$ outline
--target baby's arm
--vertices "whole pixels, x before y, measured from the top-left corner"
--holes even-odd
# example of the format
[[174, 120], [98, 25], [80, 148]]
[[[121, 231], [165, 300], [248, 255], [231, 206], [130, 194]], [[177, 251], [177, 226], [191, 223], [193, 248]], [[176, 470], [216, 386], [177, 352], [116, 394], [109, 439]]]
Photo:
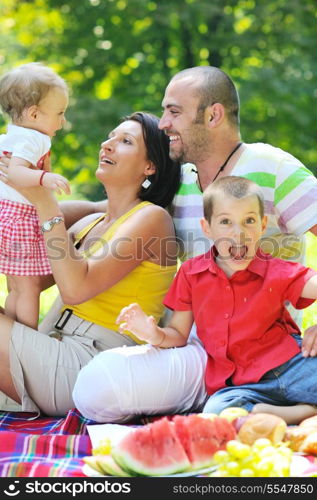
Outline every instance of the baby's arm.
[[119, 325], [119, 330], [122, 334], [126, 330], [128, 330], [140, 339], [149, 343], [155, 346], [164, 347], [180, 347], [185, 345], [187, 341], [193, 321], [193, 316], [191, 311], [174, 311], [169, 321], [168, 326], [162, 328], [157, 325], [153, 316], [147, 316], [138, 304], [134, 303], [122, 309], [116, 321]]
[[14, 186], [21, 187], [30, 187], [39, 185], [41, 179], [41, 184], [45, 187], [55, 190], [59, 195], [62, 191], [69, 195], [70, 192], [70, 187], [67, 179], [59, 174], [31, 168], [31, 164], [26, 160], [13, 156], [10, 160], [8, 171], [8, 179]]

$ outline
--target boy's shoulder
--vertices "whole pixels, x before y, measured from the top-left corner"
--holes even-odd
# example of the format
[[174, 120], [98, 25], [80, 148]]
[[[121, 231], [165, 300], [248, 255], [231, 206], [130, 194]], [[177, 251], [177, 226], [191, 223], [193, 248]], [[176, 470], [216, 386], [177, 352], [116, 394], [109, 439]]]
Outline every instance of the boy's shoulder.
[[291, 273], [295, 272], [299, 272], [311, 269], [300, 262], [293, 260], [288, 260], [277, 257], [275, 257], [268, 253], [261, 252], [261, 250], [257, 252], [257, 258], [261, 261], [265, 261], [267, 266], [267, 270], [270, 272], [274, 271], [281, 273], [281, 277], [283, 272], [287, 275], [293, 274]]
[[181, 265], [181, 267], [184, 272], [188, 274], [192, 274], [206, 270], [212, 265], [216, 265], [215, 262], [212, 250], [208, 250], [207, 252], [191, 258], [185, 261]]

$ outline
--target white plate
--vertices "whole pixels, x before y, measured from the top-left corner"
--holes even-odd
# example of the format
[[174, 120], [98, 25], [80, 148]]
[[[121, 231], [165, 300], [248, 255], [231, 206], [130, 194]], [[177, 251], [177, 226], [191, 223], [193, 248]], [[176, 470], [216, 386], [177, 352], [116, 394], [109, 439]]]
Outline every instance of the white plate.
[[[306, 457], [299, 454], [293, 454], [290, 470], [290, 477], [302, 477], [306, 470], [312, 465]], [[216, 470], [216, 466], [210, 466], [210, 467], [198, 470], [193, 471], [189, 471], [181, 473], [164, 476], [160, 477], [187, 477], [197, 476], [210, 473]], [[91, 477], [111, 477], [109, 476], [103, 475], [88, 465], [89, 464], [84, 464], [82, 471], [86, 476]], [[154, 476], [159, 477], [161, 476]]]
[[[128, 426], [120, 424], [96, 424], [92, 425], [88, 425], [87, 429], [92, 443], [92, 447], [97, 447], [102, 439], [108, 438], [113, 445], [117, 444], [122, 438], [138, 426]], [[294, 453], [290, 468], [290, 477], [299, 477], [303, 475], [308, 468], [312, 465], [306, 457], [298, 453]], [[180, 473], [171, 475], [166, 477], [177, 477], [196, 476], [212, 472], [216, 469], [215, 465], [211, 467], [199, 470]], [[82, 470], [84, 474], [90, 477], [99, 477], [97, 476], [105, 477], [92, 468], [88, 464], [84, 464]]]
[[[193, 471], [189, 471], [181, 473], [164, 476], [149, 476], [152, 477], [183, 477], [196, 476], [212, 472], [216, 469], [215, 465], [210, 467]], [[108, 476], [100, 474], [100, 473], [91, 467], [87, 464], [84, 464], [83, 468], [82, 466], [82, 471], [86, 476], [91, 477], [115, 477], [113, 476]], [[148, 476], [141, 476], [144, 477], [150, 477]]]
[[313, 465], [308, 459], [308, 458], [303, 455], [297, 453], [293, 455], [290, 468], [290, 476], [293, 477], [302, 477], [305, 473], [305, 471], [310, 468], [309, 467]]

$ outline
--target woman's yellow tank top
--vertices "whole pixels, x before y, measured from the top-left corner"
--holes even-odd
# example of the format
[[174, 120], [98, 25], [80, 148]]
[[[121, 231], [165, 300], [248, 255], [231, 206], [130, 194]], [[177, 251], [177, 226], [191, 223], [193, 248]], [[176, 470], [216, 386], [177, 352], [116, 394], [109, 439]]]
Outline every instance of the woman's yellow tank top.
[[[64, 308], [70, 309], [78, 316], [88, 321], [101, 325], [114, 331], [118, 331], [118, 326], [115, 322], [118, 315], [122, 308], [133, 302], [137, 302], [142, 308], [147, 315], [153, 315], [157, 321], [163, 316], [164, 311], [163, 300], [177, 269], [177, 265], [171, 266], [162, 266], [148, 261], [144, 261], [112, 287], [83, 303], [78, 305], [72, 306], [65, 305]], [[87, 252], [83, 252], [84, 256], [92, 255], [101, 249], [104, 244], [112, 238], [121, 224], [130, 216], [137, 211], [147, 205], [152, 204], [149, 202], [141, 202], [114, 222], [101, 238], [92, 245]], [[80, 231], [75, 237], [75, 244], [79, 242], [105, 215], [103, 215]], [[124, 332], [138, 343], [142, 343], [140, 340], [133, 336], [129, 331]]]

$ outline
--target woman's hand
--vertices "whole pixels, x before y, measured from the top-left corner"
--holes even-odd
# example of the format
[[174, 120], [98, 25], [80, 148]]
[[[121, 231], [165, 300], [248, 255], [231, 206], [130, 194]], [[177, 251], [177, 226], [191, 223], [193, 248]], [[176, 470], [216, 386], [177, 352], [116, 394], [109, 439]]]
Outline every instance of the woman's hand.
[[9, 161], [10, 163], [10, 157], [4, 156], [0, 156], [0, 180], [6, 183], [7, 183], [8, 171]]

